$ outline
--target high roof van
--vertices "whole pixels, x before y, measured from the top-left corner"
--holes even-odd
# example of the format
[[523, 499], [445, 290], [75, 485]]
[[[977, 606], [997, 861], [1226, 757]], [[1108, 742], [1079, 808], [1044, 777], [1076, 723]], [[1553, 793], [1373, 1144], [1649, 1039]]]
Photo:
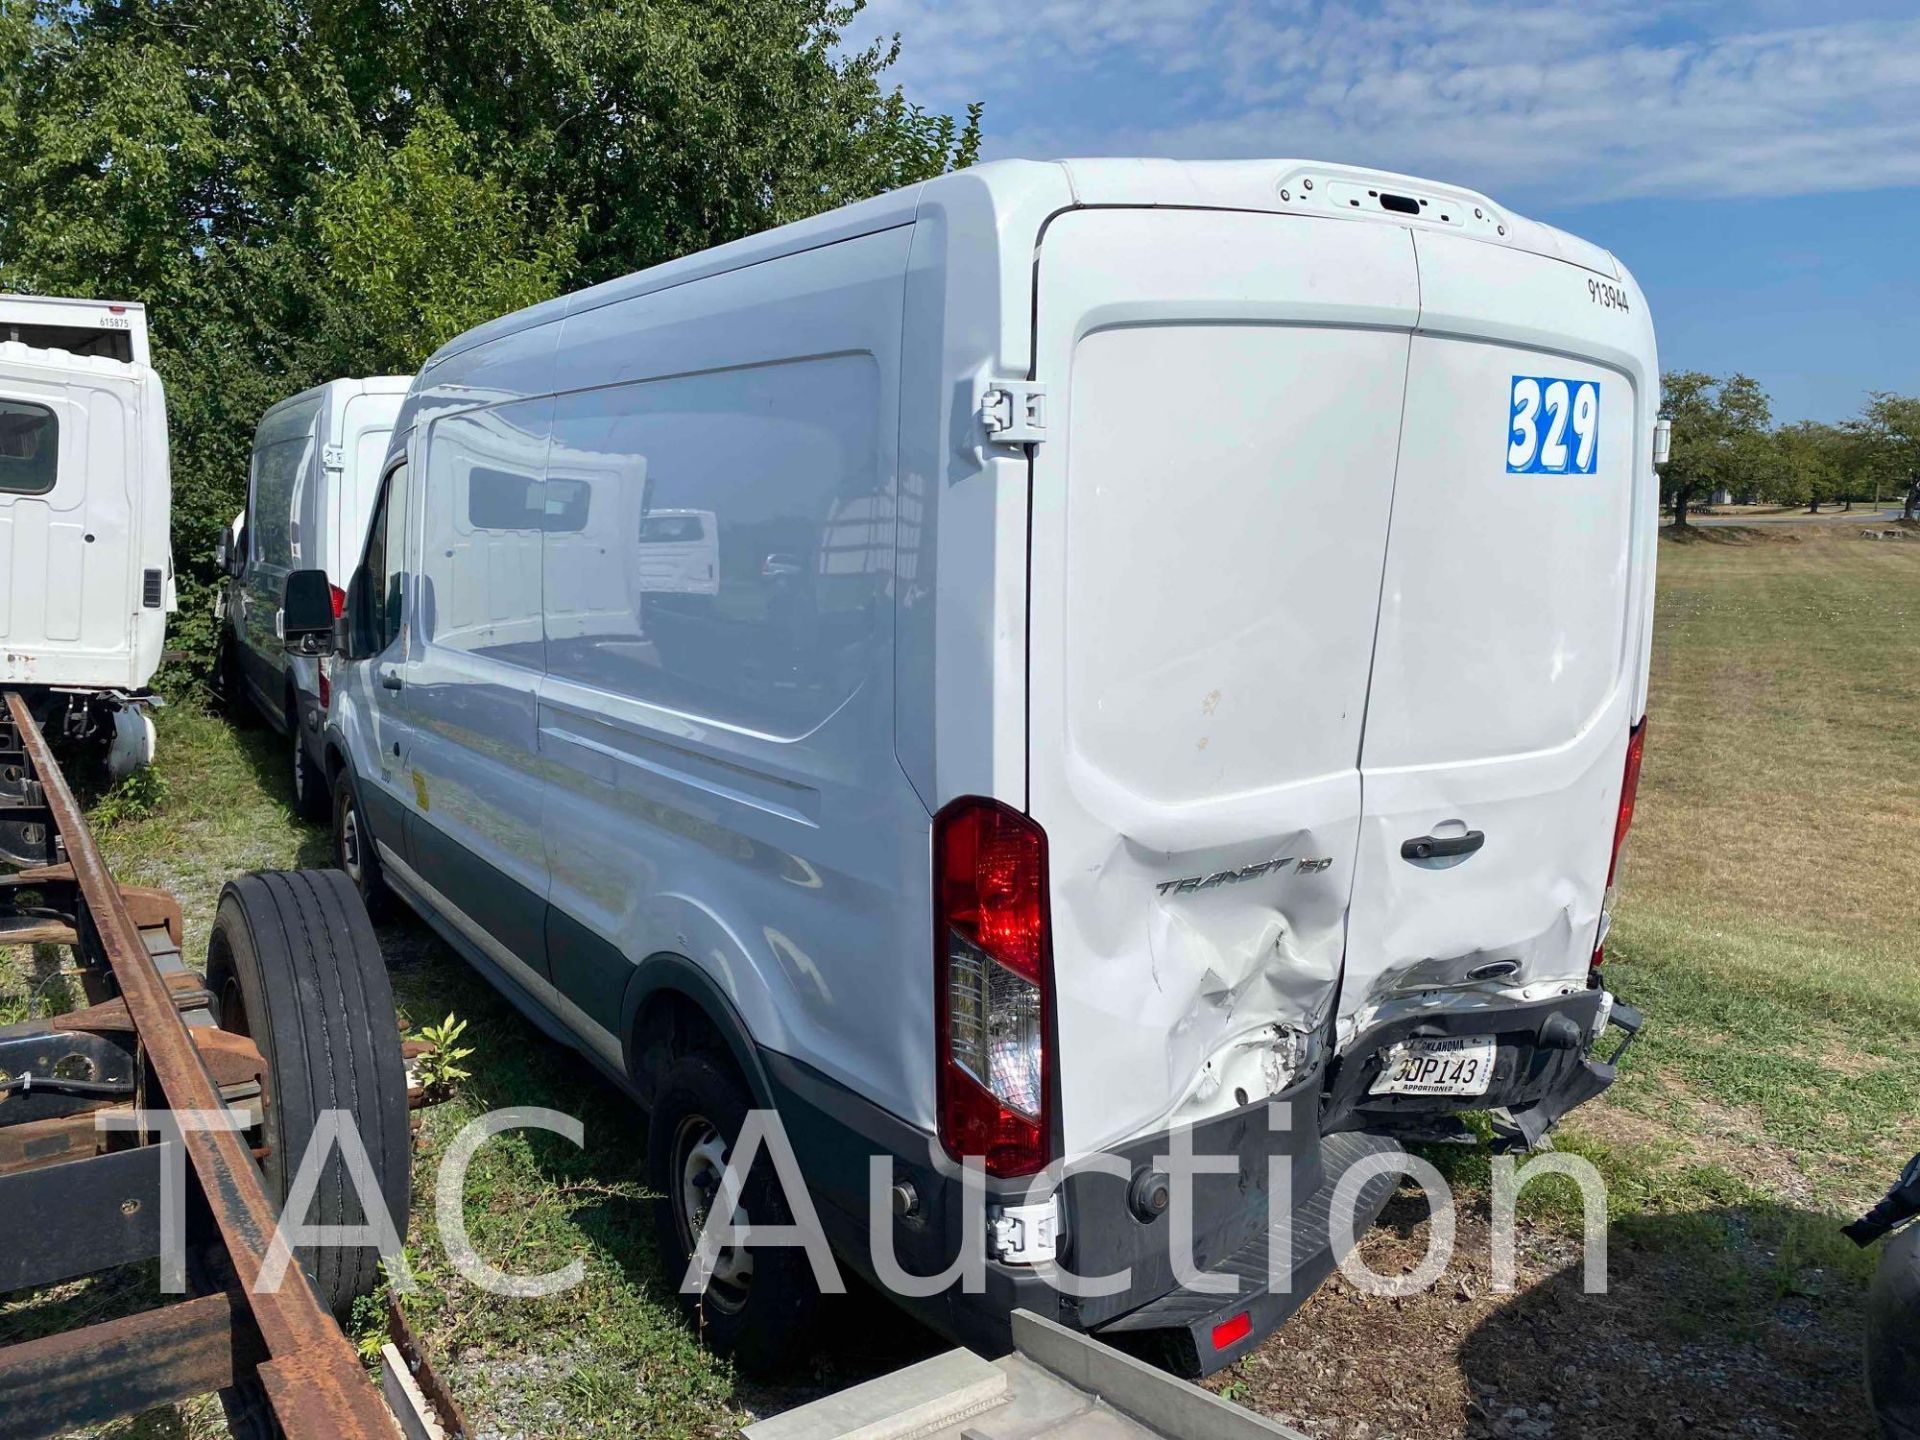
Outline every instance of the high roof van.
[[287, 574], [299, 569], [320, 569], [343, 600], [345, 583], [362, 550], [380, 467], [411, 376], [334, 379], [276, 403], [262, 418], [251, 450], [246, 508], [237, 533], [224, 536], [218, 557], [229, 578], [219, 603], [223, 632], [219, 660], [220, 684], [230, 700], [254, 708], [287, 738], [292, 793], [296, 809], [311, 818], [325, 818], [329, 799], [321, 766], [321, 730], [329, 678], [319, 659], [288, 653], [281, 640], [281, 604]]
[[[708, 1219], [747, 1111], [778, 1112], [807, 1195], [750, 1176], [735, 1216], [764, 1227], [813, 1209], [841, 1262], [864, 1274], [937, 1277], [953, 1262], [983, 1261], [982, 1283], [887, 1287], [946, 1334], [1003, 1346], [1015, 1306], [1212, 1371], [1256, 1346], [1332, 1267], [1334, 1183], [1413, 1137], [1465, 1136], [1461, 1112], [1490, 1112], [1499, 1143], [1525, 1147], [1605, 1085], [1639, 1014], [1607, 992], [1601, 963], [1612, 870], [1631, 810], [1645, 708], [1655, 549], [1658, 370], [1645, 297], [1614, 256], [1455, 186], [1317, 162], [1098, 161], [982, 165], [506, 316], [453, 340], [421, 370], [396, 424], [365, 554], [349, 589], [327, 738], [339, 863], [373, 899], [396, 893], [534, 1018], [652, 1110], [646, 1141], [663, 1257], [676, 1276]], [[805, 1338], [810, 1272], [797, 1251], [749, 1241], [720, 1252], [697, 1301], [707, 1338], [754, 1364]], [[293, 643], [327, 647], [332, 619], [317, 601], [288, 614]], [[1376, 1177], [1347, 1196], [1363, 1229], [1392, 1185]], [[1168, 1158], [1187, 1144], [1215, 1163], [1187, 1187]], [[966, 1165], [985, 1171], [985, 1223], [968, 1214]], [[1295, 1199], [1290, 1251], [1270, 1224], [1283, 1193]], [[1183, 1222], [1194, 1240], [1184, 1265], [1166, 1243]], [[1123, 1279], [1072, 1291], [1063, 1274]]]
[[[171, 494], [165, 398], [161, 380], [145, 361], [144, 316], [136, 305], [0, 295], [0, 686], [21, 689], [56, 746], [99, 757], [116, 776], [148, 762], [153, 751], [149, 685], [162, 657], [167, 614], [176, 606], [169, 528]], [[104, 328], [107, 319], [132, 328]]]

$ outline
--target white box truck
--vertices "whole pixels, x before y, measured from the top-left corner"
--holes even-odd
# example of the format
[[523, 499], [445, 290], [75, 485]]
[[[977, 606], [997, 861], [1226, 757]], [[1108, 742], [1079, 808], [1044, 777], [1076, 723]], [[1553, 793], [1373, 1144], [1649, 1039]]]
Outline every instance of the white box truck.
[[144, 309], [134, 303], [0, 295], [0, 686], [22, 689], [50, 738], [69, 750], [98, 752], [116, 775], [150, 761], [153, 745], [149, 685], [161, 658], [167, 614], [176, 606], [170, 543], [170, 479], [164, 392], [148, 362]]
[[[395, 891], [539, 1022], [652, 1108], [647, 1144], [663, 1260], [681, 1273], [749, 1108], [777, 1110], [835, 1253], [870, 1276], [883, 1250], [913, 1277], [980, 1259], [983, 1280], [890, 1288], [947, 1334], [1003, 1348], [1016, 1306], [1213, 1371], [1254, 1347], [1332, 1267], [1334, 1183], [1360, 1163], [1489, 1111], [1504, 1143], [1528, 1144], [1605, 1085], [1639, 1015], [1609, 995], [1600, 965], [1613, 865], [1630, 816], [1645, 713], [1656, 532], [1658, 365], [1644, 297], [1612, 255], [1458, 187], [1326, 163], [989, 163], [546, 303], [464, 334], [427, 362], [396, 424], [365, 555], [349, 588], [327, 745], [340, 865], [372, 896]], [[707, 1338], [756, 1364], [805, 1339], [811, 1277], [797, 1251], [747, 1242], [719, 1255], [700, 1306]], [[304, 582], [284, 628], [299, 646], [333, 644], [325, 590]], [[783, 1223], [794, 1207], [757, 1169], [738, 1207], [754, 1226]], [[687, 547], [667, 585], [650, 581], [649, 526]], [[1293, 1251], [1275, 1250], [1276, 1174], [1291, 1182]], [[984, 1169], [988, 1215], [970, 1229], [964, 1162]], [[1185, 1142], [1215, 1163], [1184, 1188], [1168, 1157]], [[475, 590], [461, 566], [484, 540], [495, 582]], [[1350, 1196], [1365, 1227], [1391, 1180]], [[1185, 1268], [1170, 1242], [1184, 1213], [1194, 1240]], [[643, 615], [583, 600], [634, 592]], [[1061, 1274], [1119, 1279], [1068, 1294]]]

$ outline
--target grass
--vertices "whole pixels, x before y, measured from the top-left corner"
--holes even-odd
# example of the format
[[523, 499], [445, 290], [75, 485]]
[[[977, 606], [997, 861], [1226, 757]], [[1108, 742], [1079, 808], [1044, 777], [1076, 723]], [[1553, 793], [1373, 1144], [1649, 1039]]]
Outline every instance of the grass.
[[[404, 1018], [421, 1027], [454, 1011], [467, 1020], [473, 1078], [452, 1085], [452, 1099], [424, 1111], [415, 1146], [409, 1257], [419, 1288], [402, 1299], [410, 1321], [483, 1432], [508, 1435], [704, 1437], [735, 1434], [744, 1414], [729, 1367], [706, 1352], [679, 1317], [650, 1245], [640, 1170], [645, 1120], [569, 1053], [540, 1039], [522, 1018], [416, 923], [402, 919], [379, 930]], [[188, 955], [203, 955], [222, 883], [240, 870], [327, 864], [327, 836], [295, 818], [287, 801], [281, 740], [264, 729], [240, 730], [184, 702], [162, 712], [156, 776], [161, 783], [97, 796], [91, 808], [106, 859], [121, 882], [167, 887], [183, 901]], [[484, 1260], [513, 1274], [539, 1274], [579, 1257], [586, 1279], [556, 1300], [493, 1298], [452, 1272], [433, 1227], [437, 1172], [448, 1143], [470, 1119], [507, 1105], [550, 1105], [583, 1120], [586, 1148], [537, 1132], [511, 1132], [484, 1146], [469, 1171], [462, 1207], [472, 1242]], [[33, 1296], [0, 1297], [0, 1342], [135, 1308], [154, 1291], [153, 1274], [135, 1269]], [[225, 1435], [216, 1403], [201, 1400], [94, 1433], [135, 1440]], [[30, 984], [50, 979], [48, 950], [0, 981], [0, 994], [21, 1014]]]
[[[1666, 1336], [1757, 1332], [1785, 1296], [1845, 1320], [1871, 1263], [1836, 1236], [1837, 1221], [1878, 1194], [1916, 1143], [1920, 1095], [1910, 1062], [1920, 1025], [1920, 944], [1910, 924], [1920, 875], [1920, 545], [1860, 541], [1845, 527], [1768, 527], [1781, 533], [1662, 545], [1649, 748], [1608, 964], [1612, 985], [1650, 1016], [1619, 1085], [1564, 1126], [1559, 1145], [1591, 1158], [1609, 1180], [1616, 1241], [1686, 1275], [1686, 1284], [1655, 1302]], [[475, 1050], [449, 1101], [424, 1112], [416, 1147], [411, 1255], [420, 1287], [403, 1302], [483, 1434], [730, 1435], [745, 1415], [916, 1357], [924, 1343], [890, 1312], [833, 1330], [881, 1338], [846, 1342], [791, 1391], [751, 1390], [704, 1350], [679, 1317], [649, 1241], [640, 1160], [645, 1120], [569, 1053], [548, 1043], [417, 924], [401, 920], [380, 931], [403, 1012], [422, 1026], [456, 1011]], [[326, 863], [325, 837], [290, 814], [281, 741], [180, 703], [163, 714], [154, 777], [95, 797], [93, 812], [108, 859], [122, 881], [171, 888], [185, 907], [188, 954], [202, 954], [221, 883], [240, 870]], [[485, 1147], [472, 1169], [462, 1212], [482, 1256], [522, 1275], [581, 1258], [587, 1279], [557, 1301], [486, 1298], [453, 1275], [431, 1226], [439, 1160], [462, 1124], [511, 1104], [552, 1105], [584, 1120], [586, 1147], [537, 1133], [513, 1133]], [[96, 1315], [152, 1281], [139, 1273], [0, 1302], [0, 1332], [36, 1333], [77, 1314]], [[47, 951], [0, 980], [0, 1020], [18, 1017], [34, 984], [55, 1005], [63, 992]], [[217, 1412], [203, 1402], [102, 1432], [143, 1437], [218, 1435]], [[1522, 1212], [1548, 1231], [1578, 1218], [1570, 1188], [1551, 1180], [1528, 1190]], [[1452, 1152], [1446, 1165], [1472, 1191], [1485, 1182], [1484, 1158]]]
[[[1911, 1063], [1920, 1023], [1920, 937], [1911, 925], [1920, 873], [1920, 545], [1876, 543], [1810, 527], [1775, 538], [1662, 545], [1647, 753], [1606, 966], [1610, 985], [1649, 1018], [1616, 1087], [1564, 1123], [1557, 1147], [1590, 1158], [1608, 1181], [1615, 1236], [1691, 1266], [1690, 1284], [1669, 1303], [1676, 1336], [1710, 1323], [1732, 1333], [1762, 1325], [1780, 1296], [1816, 1293], [1832, 1303], [1834, 1324], [1853, 1325], [1874, 1258], [1843, 1240], [1837, 1227], [1883, 1192], [1920, 1140], [1920, 1082]], [[1522, 1215], [1570, 1228], [1579, 1216], [1572, 1186], [1548, 1180], [1522, 1197]], [[1485, 1187], [1483, 1157], [1442, 1157], [1471, 1195]]]

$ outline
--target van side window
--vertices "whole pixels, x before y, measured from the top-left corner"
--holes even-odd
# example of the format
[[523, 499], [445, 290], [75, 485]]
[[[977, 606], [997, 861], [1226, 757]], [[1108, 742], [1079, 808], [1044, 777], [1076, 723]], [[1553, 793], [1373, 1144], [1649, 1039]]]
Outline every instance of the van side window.
[[385, 478], [371, 518], [364, 569], [367, 591], [367, 632], [364, 646], [366, 654], [380, 654], [399, 637], [402, 617], [402, 577], [405, 565], [405, 534], [407, 511], [407, 464], [402, 460]]
[[31, 495], [46, 494], [53, 489], [57, 476], [58, 440], [58, 421], [54, 411], [46, 406], [27, 401], [0, 399], [0, 492]]
[[[832, 713], [861, 682], [887, 606], [893, 553], [891, 498], [878, 451], [879, 375], [870, 355], [842, 355], [624, 385], [560, 396], [555, 403], [543, 550], [548, 674], [678, 711], [778, 735], [801, 735]], [[557, 527], [555, 486], [583, 486], [579, 526]]]
[[258, 447], [254, 453], [254, 490], [250, 514], [253, 539], [253, 559], [269, 566], [291, 567], [294, 560], [294, 524], [293, 507], [297, 486], [307, 459], [310, 436], [302, 433]]
[[423, 496], [420, 631], [428, 643], [539, 670], [543, 643], [540, 598], [541, 535], [549, 529], [580, 529], [588, 522], [585, 488], [548, 483], [545, 478], [548, 401], [539, 399], [468, 411], [435, 420], [428, 435]]
[[380, 649], [385, 651], [400, 635], [403, 613], [403, 579], [406, 563], [406, 532], [409, 509], [408, 498], [408, 467], [403, 460], [390, 472], [384, 497], [385, 511], [382, 521], [384, 533], [379, 640]]

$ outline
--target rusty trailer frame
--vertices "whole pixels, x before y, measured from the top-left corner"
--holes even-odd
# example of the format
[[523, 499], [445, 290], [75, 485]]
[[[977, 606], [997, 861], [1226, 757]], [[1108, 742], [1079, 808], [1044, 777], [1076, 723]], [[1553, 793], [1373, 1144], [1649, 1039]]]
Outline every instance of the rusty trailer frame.
[[[0, 1440], [53, 1436], [203, 1393], [258, 1384], [278, 1430], [294, 1440], [393, 1440], [397, 1422], [347, 1338], [295, 1264], [275, 1290], [256, 1288], [278, 1220], [245, 1135], [234, 1130], [178, 1129], [164, 1140], [131, 1129], [160, 1110], [207, 1112], [268, 1105], [266, 1065], [252, 1039], [219, 1028], [216, 1000], [181, 957], [181, 911], [171, 895], [115, 885], [61, 770], [22, 695], [9, 690], [0, 722], [0, 850], [14, 869], [0, 872], [0, 944], [53, 943], [73, 947], [88, 1005], [63, 1016], [0, 1029], [0, 1292], [45, 1285], [161, 1255], [162, 1185], [169, 1144], [184, 1149], [189, 1247], [187, 1294], [140, 1313], [0, 1349]], [[128, 1111], [117, 1131], [102, 1126], [99, 1111]], [[457, 1415], [443, 1415], [442, 1433], [457, 1435], [466, 1427]]]

